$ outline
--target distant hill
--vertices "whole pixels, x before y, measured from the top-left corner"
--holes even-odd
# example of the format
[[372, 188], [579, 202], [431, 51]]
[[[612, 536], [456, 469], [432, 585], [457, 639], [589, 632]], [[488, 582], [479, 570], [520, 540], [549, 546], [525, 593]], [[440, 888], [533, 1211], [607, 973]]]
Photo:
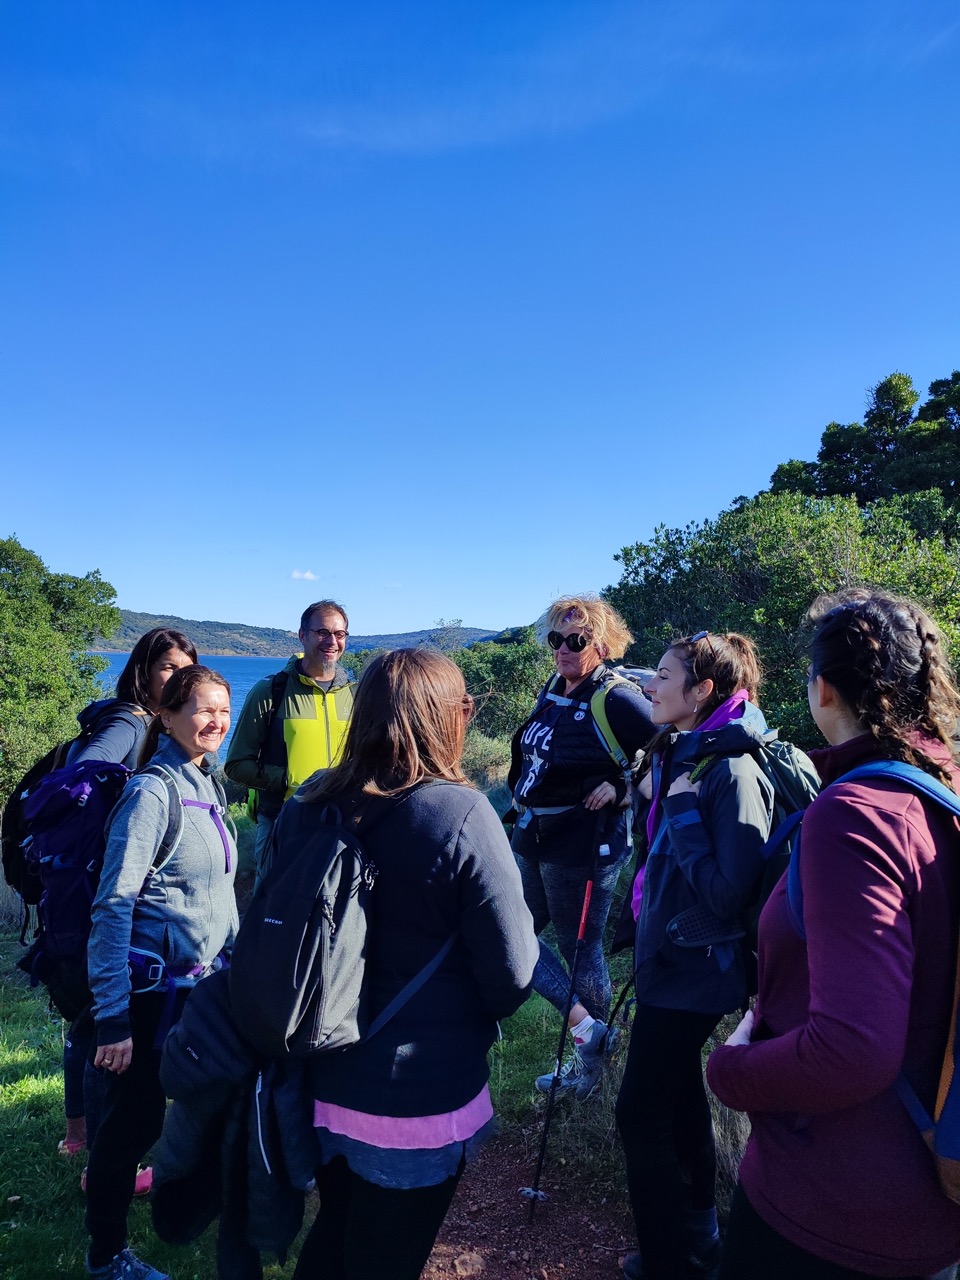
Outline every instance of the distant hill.
[[[94, 647], [105, 651], [129, 652], [142, 633], [157, 627], [167, 626], [182, 632], [192, 640], [200, 653], [212, 656], [265, 656], [288, 657], [300, 648], [296, 632], [237, 623], [222, 623], [140, 613], [121, 609], [121, 627], [112, 638], [99, 638]], [[413, 646], [428, 642], [438, 628], [412, 632], [362, 636], [350, 635], [347, 647], [350, 651], [377, 648], [392, 648]], [[457, 628], [456, 637], [460, 644], [465, 646], [501, 633], [477, 628]]]

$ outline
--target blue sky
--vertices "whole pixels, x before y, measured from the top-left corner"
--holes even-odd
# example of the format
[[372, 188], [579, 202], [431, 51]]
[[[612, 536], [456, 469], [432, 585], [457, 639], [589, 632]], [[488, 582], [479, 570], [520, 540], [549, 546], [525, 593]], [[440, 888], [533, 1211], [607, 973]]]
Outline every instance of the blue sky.
[[778, 461], [814, 455], [825, 423], [859, 419], [868, 387], [898, 369], [921, 389], [960, 365], [958, 103], [960, 16], [954, 0], [810, 0], [799, 6], [776, 0], [484, 0], [373, 0], [93, 2], [8, 0], [0, 15], [0, 395], [0, 537], [14, 533], [58, 572], [102, 571], [124, 608], [287, 627], [314, 596], [341, 596], [356, 634], [427, 627], [443, 616], [490, 629], [532, 620], [555, 594], [615, 582], [614, 552], [663, 523], [684, 525], [765, 486]]

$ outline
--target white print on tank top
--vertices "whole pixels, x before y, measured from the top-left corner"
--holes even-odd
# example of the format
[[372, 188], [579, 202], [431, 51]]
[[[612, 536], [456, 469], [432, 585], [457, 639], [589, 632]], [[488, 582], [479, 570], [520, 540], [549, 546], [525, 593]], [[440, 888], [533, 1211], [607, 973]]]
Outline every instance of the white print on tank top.
[[[524, 754], [525, 770], [516, 794], [517, 799], [523, 799], [537, 780], [542, 767], [546, 762], [546, 755], [549, 751], [553, 734], [553, 727], [534, 721], [527, 728], [521, 738], [522, 748], [533, 748], [530, 755]], [[542, 749], [544, 756], [539, 755]]]

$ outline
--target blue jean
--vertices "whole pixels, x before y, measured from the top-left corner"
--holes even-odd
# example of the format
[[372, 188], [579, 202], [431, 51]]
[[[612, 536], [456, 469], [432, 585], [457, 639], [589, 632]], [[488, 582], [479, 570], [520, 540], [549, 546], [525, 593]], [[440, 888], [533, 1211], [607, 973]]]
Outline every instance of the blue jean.
[[[573, 960], [590, 866], [563, 866], [526, 858], [517, 853], [516, 860], [520, 871], [525, 901], [532, 914], [536, 933], [540, 935], [549, 923], [553, 924], [564, 965], [553, 950], [540, 939], [540, 957], [534, 973], [533, 989], [562, 1012], [566, 1009], [570, 985], [569, 967]], [[611, 984], [603, 950], [603, 936], [613, 896], [625, 858], [601, 866], [596, 871], [586, 929], [577, 969], [575, 999], [579, 1000], [593, 1017], [605, 1022], [609, 1014]]]

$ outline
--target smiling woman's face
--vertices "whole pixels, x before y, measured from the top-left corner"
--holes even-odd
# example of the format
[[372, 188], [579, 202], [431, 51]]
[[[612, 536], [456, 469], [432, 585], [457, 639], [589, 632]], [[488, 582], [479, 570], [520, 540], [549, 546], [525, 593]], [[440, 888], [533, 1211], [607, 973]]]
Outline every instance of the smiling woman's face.
[[686, 687], [687, 674], [677, 654], [669, 649], [661, 659], [654, 675], [645, 686], [645, 692], [652, 705], [651, 718], [656, 725], [673, 725], [680, 730], [692, 729], [695, 725], [698, 711], [698, 686]]
[[205, 754], [217, 752], [230, 727], [230, 699], [227, 690], [219, 684], [205, 683], [196, 687], [187, 702], [176, 711], [160, 710], [162, 724], [195, 764], [201, 763]]

